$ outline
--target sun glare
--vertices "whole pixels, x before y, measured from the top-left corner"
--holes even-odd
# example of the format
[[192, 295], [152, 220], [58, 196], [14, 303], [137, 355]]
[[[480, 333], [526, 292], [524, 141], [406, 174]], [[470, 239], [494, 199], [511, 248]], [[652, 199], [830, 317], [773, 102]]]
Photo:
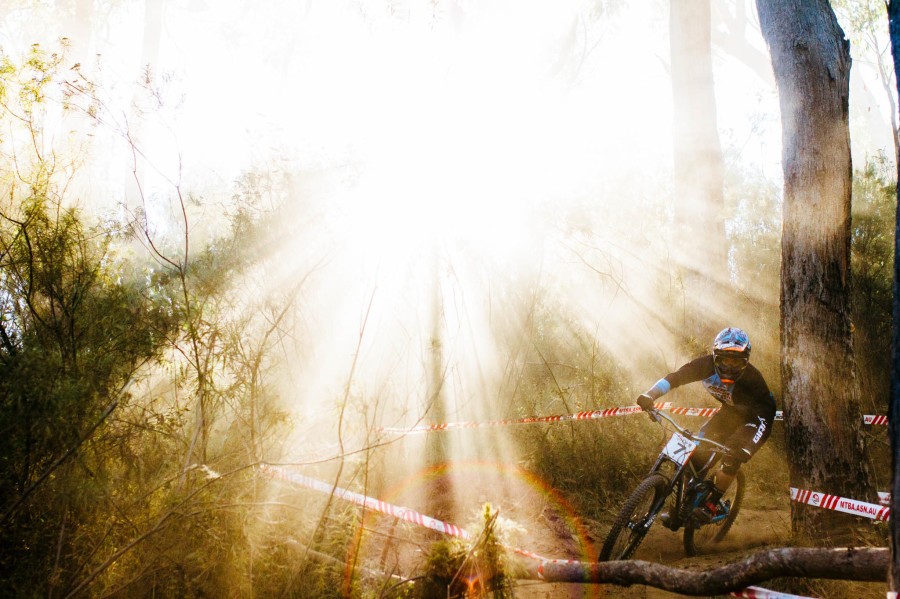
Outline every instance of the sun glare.
[[[284, 127], [295, 134], [302, 155], [323, 150], [346, 158], [350, 175], [335, 196], [335, 223], [344, 239], [365, 248], [368, 253], [396, 259], [419, 254], [429, 243], [462, 244], [507, 258], [519, 250], [538, 219], [548, 219], [561, 204], [587, 189], [598, 173], [614, 170], [629, 154], [643, 152], [650, 157], [660, 132], [657, 112], [646, 110], [649, 87], [637, 91], [628, 103], [614, 102], [608, 90], [576, 87], [559, 75], [555, 48], [579, 23], [578, 2], [548, 9], [525, 3], [510, 12], [492, 2], [493, 10], [476, 10], [461, 27], [448, 15], [375, 16], [343, 11], [317, 15], [324, 25], [319, 36], [304, 40], [312, 52], [301, 62], [290, 98], [297, 103]], [[628, 56], [618, 60], [627, 68]]]
[[[383, 407], [380, 420], [391, 426], [432, 419], [428, 404], [434, 359], [441, 361], [445, 418], [496, 417], [502, 407], [493, 401], [510, 364], [497, 333], [522, 326], [510, 303], [540, 287], [542, 273], [568, 287], [573, 271], [584, 267], [580, 257], [558, 244], [558, 229], [584, 204], [607, 206], [611, 213], [633, 198], [617, 191], [631, 179], [650, 180], [669, 158], [670, 114], [659, 108], [658, 98], [669, 93], [667, 76], [654, 52], [661, 39], [648, 34], [640, 15], [629, 25], [644, 31], [640, 49], [634, 36], [609, 31], [590, 19], [582, 1], [553, 4], [498, 2], [469, 5], [462, 21], [450, 11], [436, 14], [415, 2], [390, 15], [381, 4], [317, 3], [307, 17], [278, 94], [256, 109], [280, 131], [297, 168], [329, 171], [327, 189], [309, 199], [321, 212], [322, 237], [328, 239], [328, 274], [313, 276], [305, 309], [316, 316], [307, 334], [316, 339], [315, 365], [294, 397], [294, 408], [306, 423], [322, 417], [318, 397], [342, 397], [351, 378], [351, 393]], [[577, 297], [567, 298], [585, 310], [586, 325], [593, 331], [604, 317], [610, 330], [603, 343], [627, 345], [628, 319], [605, 310], [598, 317], [594, 282], [576, 273]], [[281, 252], [299, 265], [313, 263], [310, 237], [297, 237]], [[309, 439], [323, 436], [321, 424], [298, 432], [297, 455], [307, 452]], [[501, 451], [514, 460], [515, 450], [508, 446]], [[614, 82], [627, 79], [627, 90]], [[250, 72], [251, 81], [265, 74]]]
[[[200, 554], [176, 535], [197, 528], [181, 512], [226, 525], [214, 545], [243, 565], [220, 562], [251, 593], [268, 578], [286, 577], [285, 594], [321, 574], [305, 562], [316, 552], [341, 552], [352, 525], [363, 567], [373, 565], [413, 579], [432, 533], [391, 521], [371, 508], [381, 502], [409, 506], [408, 523], [423, 515], [480, 531], [495, 507], [496, 525], [521, 535], [530, 552], [543, 539], [555, 554], [590, 560], [602, 517], [583, 530], [576, 511], [611, 502], [635, 470], [647, 420], [564, 418], [633, 403], [639, 393], [709, 345], [705, 329], [751, 323], [758, 362], [777, 351], [780, 196], [782, 182], [780, 110], [773, 78], [712, 38], [716, 122], [724, 161], [721, 203], [683, 193], [672, 156], [686, 143], [675, 138], [668, 3], [595, 0], [331, 0], [84, 2], [16, 3], [0, 21], [0, 80], [37, 47], [64, 55], [58, 40], [73, 28], [80, 34], [62, 76], [85, 86], [85, 94], [59, 93], [30, 131], [28, 118], [5, 118], [0, 144], [9, 179], [22, 178], [33, 152], [41, 185], [50, 164], [61, 182], [57, 192], [103, 219], [101, 233], [134, 230], [136, 239], [109, 235], [110, 264], [127, 255], [116, 276], [130, 286], [108, 301], [153, 316], [144, 341], [121, 364], [146, 364], [146, 392], [135, 392], [79, 440], [107, 474], [86, 497], [109, 497], [118, 525], [83, 537], [84, 554], [69, 551], [69, 518], [82, 508], [50, 502], [63, 521], [35, 531], [58, 559], [54, 570], [114, 581], [96, 592], [116, 593], [165, 571], [151, 563], [134, 573], [113, 545], [136, 534], [133, 555], [173, 556], [182, 584], [220, 575], [180, 568]], [[715, 35], [739, 24], [754, 54], [769, 63], [761, 32], [737, 9], [753, 0], [712, 4]], [[729, 260], [701, 235], [697, 215], [725, 215]], [[249, 473], [272, 474], [281, 471], [317, 481], [318, 500], [292, 484], [264, 485]], [[40, 488], [78, 489], [78, 469], [55, 466], [61, 483]], [[127, 494], [106, 493], [120, 478], [152, 508], [145, 513]], [[560, 492], [575, 480], [588, 491], [569, 504]], [[119, 330], [90, 314], [99, 338]], [[689, 387], [671, 398], [689, 403], [705, 391]], [[342, 501], [366, 506], [361, 523]], [[145, 535], [130, 522], [159, 522]], [[240, 492], [218, 494], [214, 479]], [[48, 82], [25, 69], [27, 84]], [[152, 532], [158, 544], [139, 543]]]

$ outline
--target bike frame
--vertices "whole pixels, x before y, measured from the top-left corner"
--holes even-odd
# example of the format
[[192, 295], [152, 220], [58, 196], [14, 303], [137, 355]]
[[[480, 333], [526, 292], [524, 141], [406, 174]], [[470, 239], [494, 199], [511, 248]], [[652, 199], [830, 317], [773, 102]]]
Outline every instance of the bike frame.
[[[644, 525], [648, 530], [670, 496], [674, 493], [675, 501], [674, 508], [670, 514], [671, 520], [670, 528], [676, 530], [683, 524], [683, 515], [689, 513], [685, 508], [690, 500], [696, 503], [697, 497], [691, 497], [695, 488], [693, 483], [705, 480], [712, 466], [716, 464], [722, 453], [729, 451], [728, 447], [714, 441], [700, 437], [677, 424], [672, 418], [656, 409], [648, 413], [656, 422], [660, 422], [660, 418], [665, 419], [676, 429], [649, 472], [658, 473], [669, 481], [668, 491], [655, 500], [650, 511], [653, 515]], [[713, 451], [705, 464], [697, 470], [691, 461], [694, 451], [702, 442], [713, 446]], [[727, 513], [714, 518], [711, 522], [717, 522], [727, 517]], [[667, 464], [672, 464], [672, 470], [663, 467]], [[687, 448], [685, 442], [693, 445]], [[690, 510], [697, 506], [690, 504]]]

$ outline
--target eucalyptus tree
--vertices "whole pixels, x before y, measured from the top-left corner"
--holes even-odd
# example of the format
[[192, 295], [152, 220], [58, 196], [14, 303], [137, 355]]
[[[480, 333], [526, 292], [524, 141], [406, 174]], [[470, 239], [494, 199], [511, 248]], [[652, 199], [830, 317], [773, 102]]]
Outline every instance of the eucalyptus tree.
[[[697, 243], [689, 244], [693, 247], [702, 247], [703, 255], [712, 258], [712, 264], [724, 264], [726, 256], [723, 214], [723, 189], [724, 183], [722, 150], [717, 129], [717, 112], [714, 88], [711, 48], [711, 13], [709, 0], [670, 0], [670, 42], [671, 74], [674, 110], [673, 119], [673, 137], [675, 190], [679, 205], [676, 218]], [[699, 263], [692, 261], [689, 267], [696, 268]]]
[[[870, 64], [884, 92], [884, 96], [889, 108], [890, 126], [894, 148], [894, 159], [900, 158], [900, 135], [897, 122], [897, 104], [895, 98], [896, 87], [894, 73], [889, 60], [889, 40], [884, 40], [886, 20], [885, 3], [881, 0], [835, 0], [833, 6], [839, 18], [846, 24], [852, 45], [857, 51], [861, 59]], [[868, 93], [867, 89], [862, 93]]]
[[77, 128], [71, 113], [79, 102], [70, 94], [73, 77], [61, 51], [50, 53], [35, 45], [23, 60], [0, 53], [0, 102], [4, 135], [0, 142], [0, 187], [3, 197], [0, 207], [0, 531], [0, 567], [7, 575], [5, 588], [12, 594], [53, 593], [53, 585], [63, 585], [75, 561], [93, 549], [90, 530], [104, 499], [114, 488], [111, 464], [127, 444], [112, 424], [133, 400], [124, 390], [149, 362], [154, 361], [175, 325], [167, 306], [157, 303], [120, 250], [121, 231], [115, 223], [88, 223], [67, 190], [80, 166], [72, 154], [45, 140], [45, 126], [55, 118]]
[[685, 309], [682, 313], [682, 338], [688, 348], [695, 344], [695, 339], [709, 338], [720, 325], [712, 315], [713, 302], [732, 307], [728, 264], [728, 245], [725, 231], [724, 160], [719, 136], [713, 72], [711, 38], [711, 5], [709, 0], [671, 0], [669, 16], [671, 82], [673, 106], [673, 152], [675, 240], [682, 279]]
[[[889, 429], [892, 462], [891, 509], [895, 517], [891, 521], [891, 547], [892, 555], [889, 579], [890, 589], [895, 593], [900, 590], [900, 525], [896, 516], [900, 511], [900, 245], [896, 245], [900, 237], [900, 201], [898, 201], [896, 214], [893, 281], [893, 319], [890, 386]], [[895, 74], [900, 72], [900, 0], [889, 0], [887, 7], [889, 18], [889, 29]], [[900, 79], [894, 78], [900, 95]], [[898, 200], [900, 200], [900, 185], [897, 189]], [[900, 179], [900, 164], [898, 164], [898, 179]]]
[[90, 51], [94, 32], [96, 13], [93, 0], [69, 0], [69, 2], [61, 2], [64, 16], [61, 25], [61, 34], [70, 40], [72, 53], [80, 60], [85, 60]]
[[[849, 132], [849, 101], [850, 47], [827, 0], [802, 0], [792, 3], [760, 0], [757, 6], [763, 34], [770, 51], [779, 94], [783, 132], [783, 164], [784, 180], [781, 286], [781, 367], [786, 434], [791, 486], [842, 496], [865, 499], [874, 495], [860, 431], [862, 422], [851, 334], [850, 307], [850, 219], [852, 171]], [[814, 538], [846, 530], [853, 521], [839, 513], [794, 503], [791, 510], [794, 533]]]

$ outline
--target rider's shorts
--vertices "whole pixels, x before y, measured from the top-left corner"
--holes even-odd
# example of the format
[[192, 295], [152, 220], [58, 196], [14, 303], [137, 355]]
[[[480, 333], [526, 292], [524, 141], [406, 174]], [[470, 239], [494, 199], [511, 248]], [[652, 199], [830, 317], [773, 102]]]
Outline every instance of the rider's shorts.
[[764, 408], [754, 411], [747, 411], [730, 406], [723, 406], [700, 430], [698, 435], [723, 444], [730, 448], [735, 458], [741, 462], [747, 462], [766, 441], [770, 435], [775, 415], [774, 407], [770, 408]]

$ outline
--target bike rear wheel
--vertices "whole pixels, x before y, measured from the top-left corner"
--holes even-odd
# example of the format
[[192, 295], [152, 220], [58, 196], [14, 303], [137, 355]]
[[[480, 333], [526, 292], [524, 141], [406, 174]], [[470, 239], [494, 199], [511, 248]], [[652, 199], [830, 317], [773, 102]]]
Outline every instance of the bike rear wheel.
[[606, 538], [599, 556], [599, 561], [622, 560], [630, 558], [636, 550], [648, 532], [651, 521], [662, 506], [663, 502], [657, 500], [668, 494], [671, 488], [666, 478], [654, 472], [641, 482], [625, 503]]
[[702, 552], [713, 544], [721, 541], [729, 532], [738, 513], [742, 502], [745, 485], [744, 473], [739, 470], [733, 483], [720, 500], [720, 507], [726, 500], [729, 505], [728, 513], [722, 518], [698, 527], [690, 519], [685, 523], [684, 538], [684, 546], [687, 556], [694, 556]]

